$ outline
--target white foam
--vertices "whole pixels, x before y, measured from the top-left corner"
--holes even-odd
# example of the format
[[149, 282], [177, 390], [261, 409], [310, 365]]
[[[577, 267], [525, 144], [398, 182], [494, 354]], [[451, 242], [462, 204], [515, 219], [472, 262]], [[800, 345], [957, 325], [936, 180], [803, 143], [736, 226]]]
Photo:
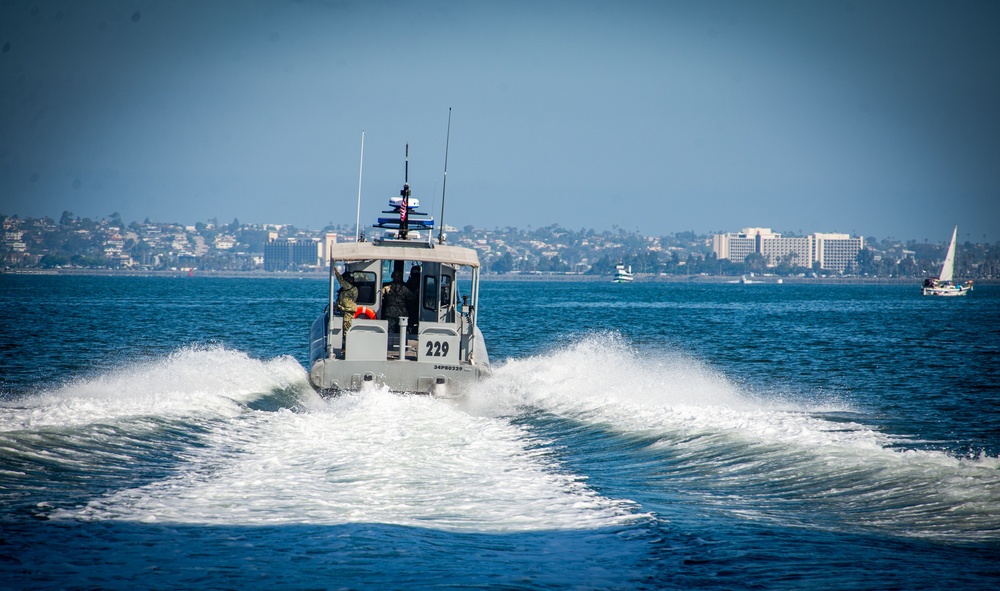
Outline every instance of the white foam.
[[[466, 403], [470, 412], [490, 416], [518, 415], [527, 407], [628, 434], [640, 433], [655, 442], [650, 447], [671, 455], [676, 482], [687, 479], [713, 503], [715, 490], [720, 492], [719, 503], [745, 514], [779, 490], [777, 503], [803, 504], [821, 512], [857, 511], [852, 519], [873, 527], [890, 528], [904, 535], [977, 539], [1000, 529], [1000, 460], [994, 457], [958, 458], [939, 451], [900, 449], [901, 439], [859, 423], [830, 421], [810, 414], [814, 407], [784, 398], [779, 402], [742, 392], [733, 383], [696, 360], [681, 356], [640, 354], [613, 337], [598, 334], [558, 353], [507, 362], [496, 370], [496, 378], [475, 391]], [[735, 491], [747, 498], [744, 503], [732, 503]], [[823, 410], [850, 410], [831, 402]]]
[[253, 359], [243, 353], [219, 347], [193, 347], [179, 350], [165, 359], [133, 364], [103, 375], [74, 381], [59, 388], [16, 400], [3, 403], [4, 411], [0, 418], [0, 431], [12, 431], [49, 426], [66, 427], [140, 416], [174, 417], [195, 414], [234, 416], [243, 411], [242, 404], [264, 393], [280, 388], [297, 387], [305, 394], [310, 392], [304, 370], [294, 358], [285, 356], [265, 361]]
[[[905, 535], [955, 539], [982, 539], [1000, 530], [1000, 461], [992, 457], [957, 458], [938, 451], [900, 450], [895, 438], [863, 424], [831, 421], [810, 414], [811, 407], [784, 399], [780, 404], [750, 395], [700, 362], [681, 356], [637, 353], [616, 338], [598, 335], [552, 355], [509, 361], [461, 403], [375, 391], [320, 402], [305, 384], [304, 369], [287, 357], [264, 362], [224, 349], [182, 350], [166, 361], [128, 368], [112, 375], [67, 386], [16, 409], [8, 423], [57, 424], [64, 418], [76, 424], [138, 414], [222, 418], [201, 423], [207, 431], [170, 478], [96, 498], [80, 510], [53, 512], [53, 517], [224, 524], [330, 524], [372, 522], [465, 531], [515, 531], [615, 526], [641, 517], [633, 502], [602, 497], [562, 466], [549, 446], [509, 420], [536, 410], [628, 435], [642, 433], [651, 453], [671, 458], [659, 476], [669, 472], [671, 485], [746, 519], [796, 520], [790, 515], [804, 511]], [[262, 412], [243, 405], [265, 391], [302, 386], [302, 411]]]
[[[509, 361], [496, 369], [496, 377], [475, 389], [464, 404], [470, 412], [490, 416], [505, 416], [520, 413], [523, 407], [539, 408], [559, 416], [612, 424], [625, 432], [655, 429], [684, 430], [694, 432], [742, 432], [757, 438], [826, 444], [832, 441], [851, 441], [863, 446], [884, 446], [891, 438], [853, 423], [836, 423], [810, 416], [817, 407], [787, 399], [771, 400], [743, 391], [729, 379], [697, 360], [681, 354], [651, 354], [637, 352], [614, 335], [594, 335], [567, 349], [547, 355]], [[826, 402], [822, 411], [851, 410], [845, 406]]]
[[548, 355], [512, 360], [497, 368], [495, 378], [476, 390], [468, 399], [468, 408], [476, 412], [503, 415], [524, 406], [536, 406], [561, 414], [591, 413], [603, 409], [611, 409], [626, 405], [640, 407], [664, 407], [687, 406], [749, 409], [758, 406], [743, 397], [729, 381], [697, 361], [679, 354], [654, 356], [640, 354], [626, 345], [620, 337], [612, 334], [591, 336], [562, 351]]
[[446, 402], [425, 397], [393, 395], [381, 390], [332, 400], [324, 410], [298, 414], [289, 411], [248, 413], [212, 434], [210, 446], [172, 478], [96, 499], [80, 511], [58, 513], [55, 517], [233, 524], [335, 524], [351, 522], [373, 522], [466, 531], [517, 531], [551, 529], [583, 529], [619, 524], [635, 518], [632, 503], [604, 498], [592, 491], [581, 479], [565, 471], [521, 429], [499, 419], [470, 416]]

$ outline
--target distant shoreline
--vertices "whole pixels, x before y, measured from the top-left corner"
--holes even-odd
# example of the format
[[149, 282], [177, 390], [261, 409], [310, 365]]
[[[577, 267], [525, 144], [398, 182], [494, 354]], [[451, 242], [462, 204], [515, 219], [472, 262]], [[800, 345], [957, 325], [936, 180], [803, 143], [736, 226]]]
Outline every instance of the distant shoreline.
[[[190, 271], [141, 271], [98, 269], [8, 269], [0, 271], [0, 275], [35, 276], [146, 277], [179, 277], [294, 279], [328, 279], [329, 272], [209, 271], [194, 270]], [[810, 277], [785, 277], [766, 276], [751, 278], [751, 285], [781, 284], [866, 285], [920, 285], [920, 278]], [[550, 274], [484, 274], [480, 277], [482, 282], [611, 282], [611, 276]], [[635, 283], [739, 284], [740, 277], [713, 275], [662, 275], [656, 276], [635, 274]], [[978, 285], [1000, 285], [1000, 279], [984, 279], [974, 281]]]

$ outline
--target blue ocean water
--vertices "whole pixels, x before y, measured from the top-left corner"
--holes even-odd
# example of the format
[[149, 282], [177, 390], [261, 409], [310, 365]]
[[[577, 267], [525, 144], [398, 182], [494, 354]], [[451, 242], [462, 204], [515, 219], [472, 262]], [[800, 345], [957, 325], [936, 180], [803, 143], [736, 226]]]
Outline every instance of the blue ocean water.
[[856, 285], [515, 282], [483, 281], [481, 324], [497, 374], [457, 402], [377, 392], [321, 400], [308, 386], [304, 366], [309, 324], [325, 305], [326, 281], [309, 279], [0, 276], [0, 583], [14, 589], [250, 588], [325, 589], [996, 589], [1000, 578], [1000, 288], [980, 285], [968, 298], [922, 298], [917, 286]]

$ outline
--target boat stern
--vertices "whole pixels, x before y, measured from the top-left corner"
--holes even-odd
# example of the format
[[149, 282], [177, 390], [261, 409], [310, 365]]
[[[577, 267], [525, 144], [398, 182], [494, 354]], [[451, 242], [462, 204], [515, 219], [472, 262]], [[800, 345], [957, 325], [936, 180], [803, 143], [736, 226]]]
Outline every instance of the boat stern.
[[347, 391], [361, 391], [371, 388], [387, 388], [392, 392], [425, 394], [443, 398], [454, 398], [469, 388], [471, 384], [489, 376], [491, 372], [487, 366], [476, 366], [469, 364], [455, 364], [397, 360], [377, 362], [327, 358], [317, 360], [310, 369], [309, 378], [311, 385], [322, 395], [332, 395]]

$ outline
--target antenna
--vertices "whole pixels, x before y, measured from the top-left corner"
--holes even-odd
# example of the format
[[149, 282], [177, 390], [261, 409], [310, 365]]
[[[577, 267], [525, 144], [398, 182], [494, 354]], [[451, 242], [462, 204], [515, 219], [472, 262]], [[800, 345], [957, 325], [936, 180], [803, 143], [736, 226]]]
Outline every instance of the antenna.
[[359, 170], [359, 178], [358, 201], [357, 211], [355, 241], [359, 241], [360, 223], [361, 192], [362, 182], [363, 164], [364, 142], [364, 130], [362, 130], [361, 151]]
[[444, 219], [445, 197], [447, 174], [448, 151], [450, 140], [450, 125], [452, 108], [449, 106], [449, 111], [447, 131], [446, 142], [446, 149], [444, 167], [444, 174], [442, 192], [442, 203], [441, 214], [439, 222], [439, 244], [443, 244], [445, 240], [444, 231]]

